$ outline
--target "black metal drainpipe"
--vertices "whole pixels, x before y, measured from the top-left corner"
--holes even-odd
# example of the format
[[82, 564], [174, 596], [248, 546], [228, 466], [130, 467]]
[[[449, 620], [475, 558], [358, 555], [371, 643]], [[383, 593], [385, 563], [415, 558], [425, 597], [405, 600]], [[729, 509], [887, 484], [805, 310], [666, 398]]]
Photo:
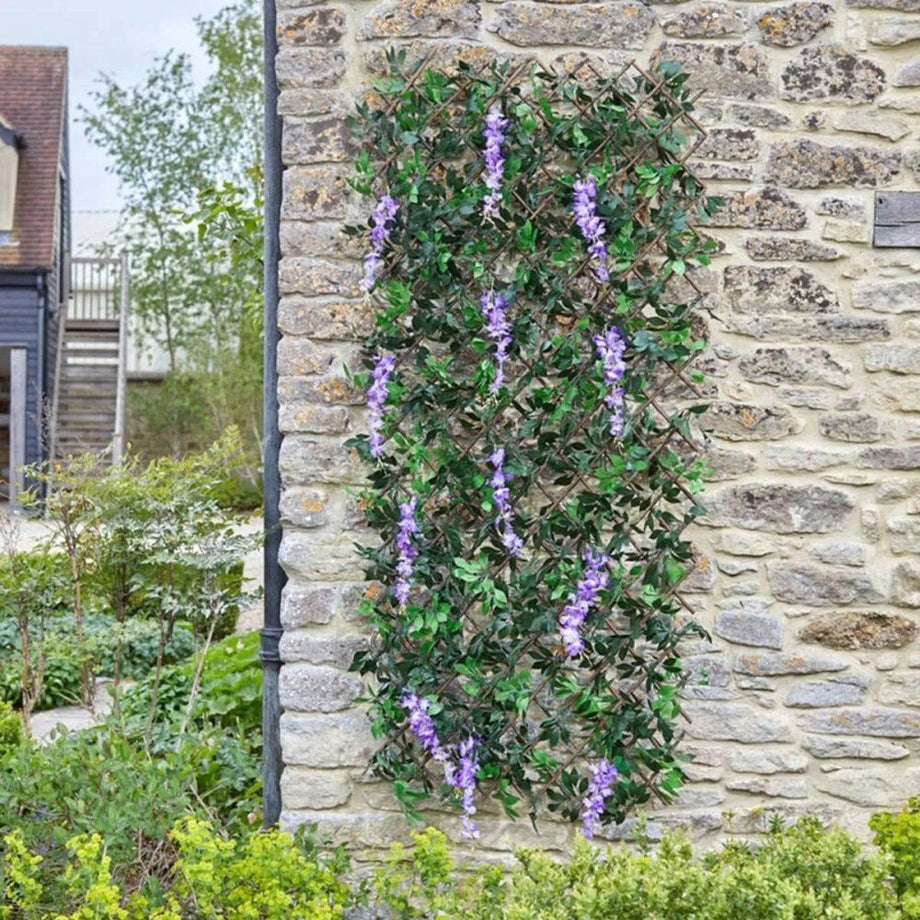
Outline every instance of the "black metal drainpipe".
[[279, 299], [278, 270], [280, 255], [279, 235], [282, 176], [281, 151], [281, 126], [277, 104], [278, 91], [275, 73], [275, 59], [277, 48], [275, 0], [263, 0], [264, 60], [265, 261], [264, 266], [264, 459], [263, 463], [265, 540], [264, 545], [264, 623], [261, 632], [261, 657], [263, 669], [263, 812], [263, 827], [268, 828], [277, 825], [281, 810], [280, 782], [282, 767], [280, 728], [279, 672], [280, 668], [279, 642], [282, 632], [280, 615], [281, 595], [286, 579], [278, 561], [281, 538], [279, 502], [280, 496], [278, 408], [277, 387], [278, 303]]

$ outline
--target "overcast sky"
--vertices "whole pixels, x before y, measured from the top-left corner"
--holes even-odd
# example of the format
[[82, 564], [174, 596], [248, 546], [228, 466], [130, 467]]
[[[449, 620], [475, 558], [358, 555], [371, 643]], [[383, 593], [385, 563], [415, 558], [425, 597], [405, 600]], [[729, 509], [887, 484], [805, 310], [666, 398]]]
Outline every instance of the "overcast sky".
[[105, 157], [87, 142], [78, 119], [78, 104], [88, 102], [89, 93], [98, 74], [105, 71], [120, 83], [132, 84], [141, 78], [154, 57], [172, 48], [189, 52], [196, 51], [196, 34], [193, 20], [196, 15], [210, 16], [226, 4], [228, 0], [0, 0], [0, 44], [66, 45], [70, 53], [71, 160], [73, 208], [83, 210], [117, 209], [119, 205], [117, 182], [105, 172]]

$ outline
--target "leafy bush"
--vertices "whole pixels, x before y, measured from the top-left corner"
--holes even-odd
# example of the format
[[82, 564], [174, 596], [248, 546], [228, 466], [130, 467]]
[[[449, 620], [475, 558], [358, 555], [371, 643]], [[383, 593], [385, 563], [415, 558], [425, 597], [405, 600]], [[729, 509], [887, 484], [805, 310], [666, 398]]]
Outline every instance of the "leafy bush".
[[[516, 867], [496, 866], [459, 874], [443, 834], [431, 828], [417, 835], [411, 854], [396, 844], [371, 883], [346, 886], [342, 881], [349, 867], [341, 849], [321, 855], [308, 835], [289, 836], [277, 831], [227, 836], [201, 817], [187, 816], [173, 823], [164, 851], [171, 864], [159, 889], [138, 890], [102, 831], [71, 836], [55, 853], [38, 852], [21, 830], [7, 832], [0, 854], [0, 888], [10, 906], [26, 918], [45, 916], [40, 906], [60, 918], [113, 917], [123, 920], [201, 918], [338, 920], [346, 906], [361, 904], [370, 916], [399, 920], [903, 920], [914, 915], [900, 911], [887, 876], [889, 864], [843, 831], [827, 831], [808, 819], [791, 829], [772, 832], [760, 848], [732, 843], [723, 851], [698, 860], [686, 839], [668, 835], [654, 854], [621, 846], [600, 849], [580, 840], [568, 861], [533, 849], [518, 852]], [[48, 860], [55, 860], [54, 877], [45, 869]]]
[[856, 839], [840, 830], [826, 831], [815, 821], [807, 818], [791, 829], [772, 833], [761, 848], [731, 843], [721, 852], [697, 861], [689, 843], [680, 837], [666, 836], [654, 855], [619, 847], [600, 849], [579, 840], [570, 861], [560, 862], [544, 852], [524, 850], [518, 854], [518, 865], [507, 874], [493, 867], [459, 879], [442, 833], [430, 830], [416, 836], [416, 847], [408, 864], [400, 848], [395, 848], [389, 863], [377, 876], [374, 887], [377, 902], [399, 920], [439, 917], [474, 920], [698, 920], [894, 920], [900, 916], [887, 876], [887, 861], [869, 853]]
[[23, 739], [23, 725], [21, 716], [16, 712], [8, 702], [0, 701], [0, 760], [9, 752], [18, 748]]
[[875, 842], [891, 859], [892, 874], [896, 890], [900, 898], [904, 918], [920, 918], [920, 797], [912, 797], [905, 808], [897, 813], [879, 812], [870, 819], [870, 827], [875, 833]]

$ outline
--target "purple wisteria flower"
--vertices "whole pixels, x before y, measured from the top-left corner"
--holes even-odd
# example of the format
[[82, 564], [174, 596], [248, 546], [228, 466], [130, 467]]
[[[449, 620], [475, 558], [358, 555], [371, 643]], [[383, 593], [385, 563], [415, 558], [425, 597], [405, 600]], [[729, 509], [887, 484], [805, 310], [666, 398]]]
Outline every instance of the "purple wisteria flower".
[[604, 363], [604, 379], [608, 389], [605, 403], [610, 411], [610, 432], [615, 438], [622, 435], [625, 423], [624, 412], [624, 390], [622, 386], [622, 379], [626, 369], [625, 359], [626, 343], [617, 327], [612, 327], [602, 335], [595, 335], [594, 340], [598, 356]]
[[592, 774], [587, 794], [583, 800], [582, 820], [583, 824], [582, 833], [589, 840], [593, 838], [597, 825], [604, 810], [608, 799], [613, 791], [613, 785], [619, 775], [619, 771], [605, 758], [590, 767]]
[[379, 355], [375, 358], [376, 363], [371, 375], [371, 384], [367, 392], [368, 423], [370, 447], [370, 452], [373, 457], [378, 458], [382, 455], [385, 440], [382, 432], [384, 407], [388, 397], [388, 388], [389, 382], [395, 370], [395, 359], [389, 355]]
[[599, 282], [606, 282], [611, 279], [607, 265], [608, 254], [603, 238], [606, 234], [606, 224], [596, 213], [597, 182], [591, 174], [584, 179], [578, 179], [574, 184], [574, 204], [573, 208], [577, 223], [588, 246], [588, 252], [593, 261], [594, 275]]
[[383, 255], [388, 238], [392, 228], [392, 223], [399, 209], [399, 203], [389, 195], [383, 195], [380, 199], [371, 218], [371, 228], [370, 235], [371, 251], [364, 258], [364, 269], [365, 273], [360, 286], [363, 291], [369, 292], [374, 286], [384, 265]]
[[500, 447], [488, 458], [494, 470], [490, 483], [493, 489], [494, 501], [497, 512], [495, 520], [495, 525], [499, 533], [502, 544], [512, 556], [519, 557], [523, 551], [523, 539], [514, 532], [512, 521], [512, 509], [510, 499], [510, 491], [507, 484], [511, 477], [504, 471], [505, 449]]
[[405, 606], [408, 602], [413, 581], [414, 565], [420, 552], [412, 539], [421, 532], [415, 517], [419, 497], [414, 496], [408, 501], [400, 504], [400, 520], [396, 540], [399, 556], [397, 566], [397, 580], [393, 591], [394, 595], [401, 606]]
[[578, 657], [584, 650], [585, 645], [581, 630], [588, 615], [597, 604], [601, 593], [608, 586], [610, 579], [608, 568], [609, 556], [589, 549], [584, 553], [585, 569], [576, 586], [576, 590], [572, 592], [560, 618], [560, 627], [562, 642], [567, 654], [571, 658]]
[[462, 828], [462, 835], [465, 839], [472, 840], [478, 839], [480, 834], [472, 815], [476, 814], [475, 795], [478, 767], [478, 751], [480, 744], [479, 740], [471, 736], [459, 744], [459, 765], [448, 781], [450, 785], [461, 793], [463, 811]]
[[420, 746], [436, 760], [443, 763], [449, 763], [449, 756], [445, 747], [441, 744], [436, 727], [429, 713], [432, 703], [428, 698], [422, 697], [411, 691], [407, 690], [401, 698], [400, 704], [408, 713], [409, 726], [416, 738]]
[[490, 290], [482, 294], [481, 300], [483, 316], [486, 322], [488, 336], [496, 345], [495, 359], [496, 363], [496, 370], [495, 377], [490, 386], [490, 393], [495, 394], [500, 390], [504, 383], [504, 367], [512, 341], [512, 326], [507, 317], [507, 300], [505, 296], [500, 294], [496, 295]]
[[504, 132], [511, 121], [502, 115], [500, 106], [496, 103], [492, 105], [488, 112], [483, 136], [485, 140], [484, 156], [486, 168], [486, 186], [490, 190], [483, 203], [483, 215], [488, 218], [497, 216], [502, 197], [501, 187], [505, 166], [505, 161], [502, 151], [504, 140]]

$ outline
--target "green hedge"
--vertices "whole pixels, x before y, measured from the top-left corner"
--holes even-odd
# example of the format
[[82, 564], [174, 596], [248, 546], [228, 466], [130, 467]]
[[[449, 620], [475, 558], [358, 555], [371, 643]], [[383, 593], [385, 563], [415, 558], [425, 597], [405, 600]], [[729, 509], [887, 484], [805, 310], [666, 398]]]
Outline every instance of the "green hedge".
[[0, 917], [182, 920], [199, 918], [340, 920], [350, 907], [362, 907], [360, 916], [396, 920], [914, 920], [918, 917], [914, 875], [903, 885], [919, 844], [916, 801], [906, 814], [881, 816], [901, 832], [900, 845], [890, 848], [886, 834], [879, 834], [875, 851], [841, 830], [828, 830], [809, 818], [790, 828], [775, 830], [751, 846], [731, 841], [722, 851], [696, 857], [689, 842], [678, 836], [667, 836], [653, 852], [624, 845], [600, 848], [579, 840], [569, 860], [532, 850], [520, 851], [513, 867], [495, 867], [459, 874], [444, 835], [432, 829], [418, 834], [411, 852], [395, 845], [374, 879], [347, 884], [353, 874], [342, 849], [321, 851], [308, 835], [249, 832], [230, 838], [205, 819], [190, 817], [177, 820], [164, 838], [170, 862], [162, 887], [139, 889], [120, 870], [118, 853], [108, 846], [104, 833], [87, 833], [70, 838], [59, 848], [53, 885], [42, 868], [50, 856], [30, 846], [21, 830], [7, 833], [0, 848]]

